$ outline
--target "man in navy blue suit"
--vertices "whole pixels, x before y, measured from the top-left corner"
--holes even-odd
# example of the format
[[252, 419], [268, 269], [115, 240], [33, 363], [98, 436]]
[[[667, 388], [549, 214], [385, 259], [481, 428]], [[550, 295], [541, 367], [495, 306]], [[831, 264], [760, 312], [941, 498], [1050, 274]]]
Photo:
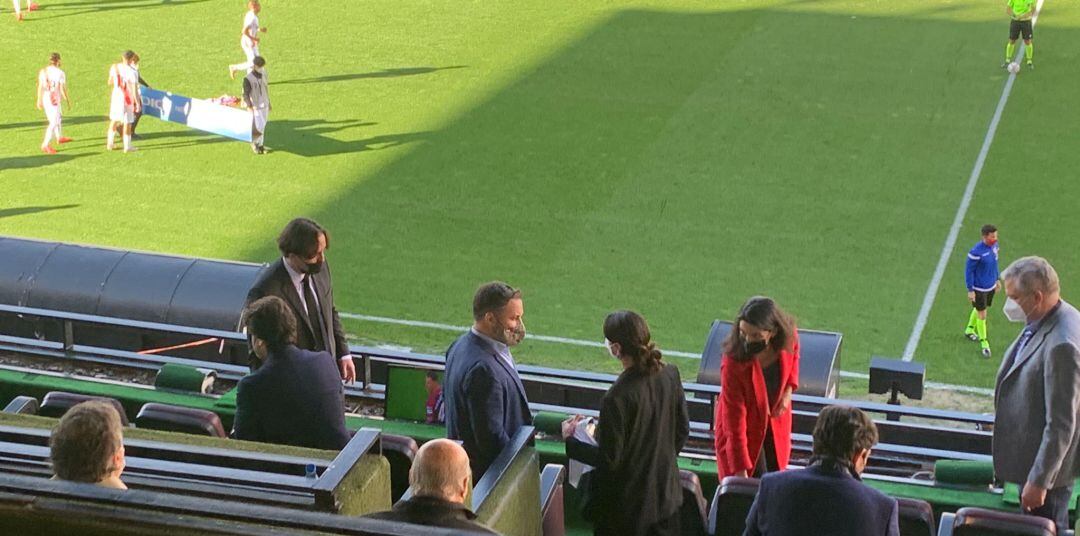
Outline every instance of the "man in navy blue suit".
[[860, 482], [860, 476], [867, 463], [871, 448], [877, 441], [877, 428], [866, 414], [857, 408], [841, 406], [830, 406], [821, 410], [813, 432], [813, 456], [807, 469], [771, 473], [764, 476], [747, 519], [744, 536], [778, 536], [814, 534], [827, 534], [833, 536], [899, 536], [898, 505], [895, 500]]
[[520, 427], [532, 423], [524, 388], [517, 373], [510, 350], [525, 337], [522, 292], [502, 282], [492, 282], [480, 286], [474, 297], [473, 306], [474, 326], [451, 345], [446, 354], [446, 370], [444, 386], [444, 407], [448, 438], [461, 440], [470, 460], [474, 481], [478, 480]]
[[232, 436], [239, 439], [335, 450], [341, 450], [351, 439], [344, 422], [344, 397], [340, 374], [329, 353], [301, 350], [295, 346], [297, 326], [295, 317], [283, 299], [268, 295], [253, 302], [246, 309], [243, 316], [251, 340], [252, 350], [264, 365], [241, 379], [237, 387], [237, 405]]

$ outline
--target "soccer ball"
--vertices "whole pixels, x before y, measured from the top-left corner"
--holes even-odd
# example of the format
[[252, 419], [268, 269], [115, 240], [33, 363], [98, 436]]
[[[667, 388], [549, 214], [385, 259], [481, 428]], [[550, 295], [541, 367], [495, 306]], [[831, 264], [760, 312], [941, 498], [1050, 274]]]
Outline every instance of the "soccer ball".
[[39, 9], [38, 3], [34, 2], [30, 2], [28, 5], [28, 10], [31, 11], [35, 11]]
[[1015, 74], [1019, 72], [1021, 70], [1020, 65], [1019, 63], [1015, 62], [1010, 62], [1007, 68], [1008, 72]]

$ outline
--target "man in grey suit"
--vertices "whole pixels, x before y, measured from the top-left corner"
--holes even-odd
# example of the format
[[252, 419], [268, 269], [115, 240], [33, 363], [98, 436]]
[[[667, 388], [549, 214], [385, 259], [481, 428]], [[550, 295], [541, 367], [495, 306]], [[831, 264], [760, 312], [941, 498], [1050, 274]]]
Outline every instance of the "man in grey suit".
[[1003, 310], [1011, 322], [1026, 322], [1024, 330], [1006, 352], [996, 380], [993, 461], [997, 478], [1021, 486], [1021, 511], [1055, 521], [1060, 532], [1068, 528], [1068, 511], [1074, 480], [1080, 473], [1078, 454], [1080, 433], [1080, 311], [1060, 298], [1058, 274], [1045, 259], [1038, 257], [1023, 257], [1012, 263], [1002, 274], [1007, 300]]

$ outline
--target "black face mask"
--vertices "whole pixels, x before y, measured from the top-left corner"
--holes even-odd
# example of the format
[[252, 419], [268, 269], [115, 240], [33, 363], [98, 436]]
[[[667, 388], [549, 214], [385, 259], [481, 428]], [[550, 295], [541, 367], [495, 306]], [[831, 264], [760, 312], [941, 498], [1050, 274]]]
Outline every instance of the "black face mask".
[[753, 356], [761, 352], [766, 349], [767, 343], [763, 340], [759, 340], [757, 341], [744, 341], [744, 351], [747, 356]]
[[320, 273], [323, 267], [323, 260], [315, 263], [305, 263], [305, 273], [310, 274], [316, 274]]

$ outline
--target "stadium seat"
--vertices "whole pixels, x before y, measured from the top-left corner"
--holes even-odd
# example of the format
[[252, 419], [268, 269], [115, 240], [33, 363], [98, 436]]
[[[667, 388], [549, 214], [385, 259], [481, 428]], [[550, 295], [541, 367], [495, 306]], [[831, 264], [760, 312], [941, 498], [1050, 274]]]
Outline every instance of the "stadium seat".
[[39, 403], [36, 398], [28, 396], [17, 396], [12, 401], [7, 404], [3, 410], [6, 413], [25, 414], [34, 415], [38, 413], [39, 407]]
[[899, 513], [900, 536], [935, 536], [935, 522], [932, 507], [928, 502], [922, 500], [905, 498], [897, 498]]
[[745, 530], [745, 521], [760, 485], [760, 480], [754, 478], [726, 477], [720, 483], [714, 495], [708, 519], [708, 534], [715, 536], [741, 536]]
[[156, 403], [148, 403], [142, 406], [135, 419], [135, 427], [218, 437], [227, 437], [219, 416], [211, 411]]
[[681, 470], [679, 475], [683, 493], [683, 503], [680, 514], [681, 533], [685, 535], [704, 535], [707, 527], [708, 504], [704, 498], [699, 478], [693, 471]]
[[396, 502], [409, 487], [409, 472], [418, 449], [416, 441], [410, 437], [406, 436], [387, 434], [381, 434], [382, 455], [388, 460], [390, 467], [391, 489], [391, 502]]
[[1013, 513], [970, 507], [960, 508], [955, 514], [943, 514], [938, 532], [938, 536], [1056, 536], [1056, 528], [1052, 522], [1043, 518]]
[[57, 391], [52, 391], [47, 393], [43, 399], [38, 412], [39, 415], [58, 418], [63, 416], [71, 407], [83, 402], [93, 400], [101, 400], [111, 404], [115, 407], [119, 414], [122, 426], [128, 426], [129, 422], [127, 416], [123, 407], [118, 400], [112, 398], [87, 395]]
[[564, 496], [564, 485], [566, 470], [565, 466], [558, 464], [546, 464], [541, 473], [541, 513], [543, 521], [543, 536], [564, 536], [566, 532], [565, 521]]

